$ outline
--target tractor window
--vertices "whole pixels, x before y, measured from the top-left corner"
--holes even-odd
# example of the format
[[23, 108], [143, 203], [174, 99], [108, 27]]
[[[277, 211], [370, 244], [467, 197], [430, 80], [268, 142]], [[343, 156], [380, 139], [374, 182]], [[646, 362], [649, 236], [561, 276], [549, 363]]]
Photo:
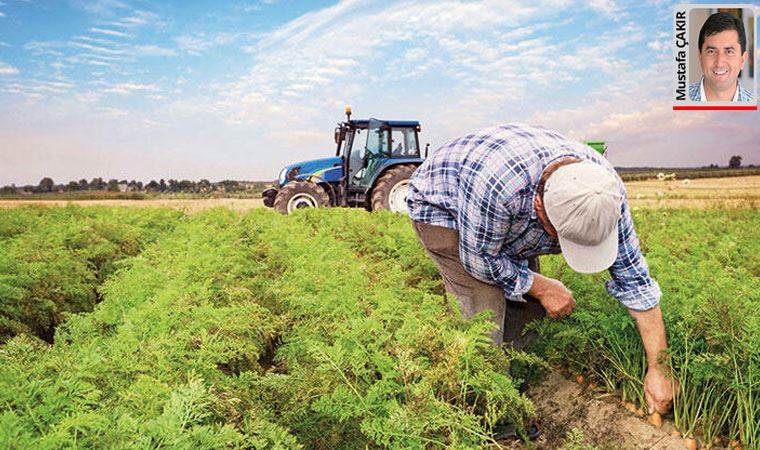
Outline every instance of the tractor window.
[[372, 125], [368, 131], [366, 150], [369, 154], [369, 159], [377, 158], [388, 155], [388, 134], [389, 129], [385, 126], [372, 127]]
[[412, 128], [396, 128], [392, 130], [391, 141], [392, 157], [396, 158], [413, 157], [419, 157], [419, 150], [417, 142], [415, 130]]
[[382, 160], [389, 157], [390, 153], [389, 148], [389, 138], [390, 128], [387, 123], [376, 119], [370, 119], [369, 124], [363, 158], [364, 165], [362, 169], [356, 172], [352, 179], [358, 186], [369, 187], [382, 164]]
[[364, 141], [362, 138], [360, 129], [356, 129], [355, 131], [348, 133], [345, 142], [344, 155], [349, 156], [348, 165], [349, 180], [356, 176], [361, 176], [357, 173], [363, 168], [363, 160], [365, 156], [365, 150]]

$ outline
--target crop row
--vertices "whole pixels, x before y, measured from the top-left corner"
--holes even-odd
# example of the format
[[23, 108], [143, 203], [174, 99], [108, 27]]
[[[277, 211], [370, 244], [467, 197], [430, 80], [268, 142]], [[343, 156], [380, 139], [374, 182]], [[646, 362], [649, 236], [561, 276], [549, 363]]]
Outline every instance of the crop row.
[[182, 215], [169, 210], [113, 208], [26, 208], [0, 210], [0, 343], [21, 332], [29, 332], [50, 341], [55, 327], [63, 321], [66, 314], [92, 310], [99, 298], [98, 286], [113, 272], [121, 259], [136, 255], [148, 244], [172, 229]]
[[[484, 335], [491, 325], [483, 316], [467, 322], [449, 314], [447, 297], [431, 292], [440, 289], [430, 262], [426, 262], [404, 223], [386, 214], [375, 218], [358, 211], [311, 211], [286, 219], [270, 211], [256, 210], [242, 217], [226, 210], [212, 210], [189, 218], [135, 257], [124, 261], [101, 289], [103, 300], [92, 313], [74, 315], [57, 329], [54, 344], [49, 347], [26, 335], [17, 336], [0, 349], [0, 447], [37, 448], [82, 447], [127, 448], [275, 448], [456, 447], [469, 448], [490, 442], [491, 426], [505, 419], [519, 422], [533, 414], [530, 402], [520, 395], [504, 371], [510, 360], [503, 352], [490, 346]], [[391, 260], [362, 249], [362, 228], [371, 239], [386, 239], [390, 252], [393, 236], [403, 236], [399, 249], [410, 257]], [[419, 271], [403, 270], [422, 261]], [[388, 225], [383, 234], [375, 229]]]

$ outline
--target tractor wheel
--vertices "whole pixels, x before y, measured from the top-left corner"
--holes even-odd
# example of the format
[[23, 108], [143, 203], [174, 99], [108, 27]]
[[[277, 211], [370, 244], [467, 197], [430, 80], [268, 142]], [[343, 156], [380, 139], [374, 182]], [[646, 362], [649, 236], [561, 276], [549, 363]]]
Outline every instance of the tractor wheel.
[[289, 214], [300, 208], [310, 208], [323, 207], [329, 205], [329, 195], [322, 187], [312, 182], [296, 181], [288, 184], [279, 191], [274, 201], [274, 209], [285, 215]]
[[372, 210], [389, 210], [394, 213], [407, 213], [408, 211], [406, 200], [408, 191], [409, 179], [416, 169], [416, 166], [410, 165], [401, 165], [389, 169], [384, 173], [380, 177], [375, 184], [372, 193], [371, 202]]

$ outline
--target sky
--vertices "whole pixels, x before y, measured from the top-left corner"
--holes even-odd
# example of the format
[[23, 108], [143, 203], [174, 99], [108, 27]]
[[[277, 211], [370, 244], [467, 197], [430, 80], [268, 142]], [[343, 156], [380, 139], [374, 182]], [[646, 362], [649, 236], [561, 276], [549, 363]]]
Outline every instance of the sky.
[[36, 184], [47, 175], [59, 183], [96, 177], [148, 181], [152, 179], [273, 180], [284, 164], [334, 155], [333, 130], [350, 104], [355, 117], [421, 121], [421, 142], [431, 144], [431, 150], [459, 136], [490, 126], [518, 122], [547, 126], [577, 140], [607, 140], [611, 162], [618, 167], [643, 166], [678, 167], [726, 164], [732, 155], [742, 155], [744, 164], [760, 164], [760, 111], [672, 111], [673, 82], [672, 33], [673, 2], [606, 0], [543, 0], [297, 1], [275, 0], [0, 0], [0, 185]]

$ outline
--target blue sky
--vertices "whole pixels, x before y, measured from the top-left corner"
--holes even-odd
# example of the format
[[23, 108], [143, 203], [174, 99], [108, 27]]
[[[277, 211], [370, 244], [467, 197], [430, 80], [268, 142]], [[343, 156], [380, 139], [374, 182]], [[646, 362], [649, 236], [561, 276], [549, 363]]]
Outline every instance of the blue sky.
[[742, 155], [745, 164], [760, 164], [760, 114], [756, 111], [672, 111], [670, 100], [673, 73], [671, 56], [672, 2], [606, 0], [454, 1], [306, 1], [0, 0], [0, 185], [36, 183], [46, 175], [58, 182], [96, 177], [145, 180], [164, 178], [265, 180], [275, 178], [283, 164], [333, 154], [332, 132], [346, 105], [352, 105], [355, 117], [420, 120], [423, 140], [434, 148], [464, 133], [500, 123], [525, 122], [548, 126], [576, 139], [607, 139], [614, 165], [691, 166], [726, 163], [732, 154]]

